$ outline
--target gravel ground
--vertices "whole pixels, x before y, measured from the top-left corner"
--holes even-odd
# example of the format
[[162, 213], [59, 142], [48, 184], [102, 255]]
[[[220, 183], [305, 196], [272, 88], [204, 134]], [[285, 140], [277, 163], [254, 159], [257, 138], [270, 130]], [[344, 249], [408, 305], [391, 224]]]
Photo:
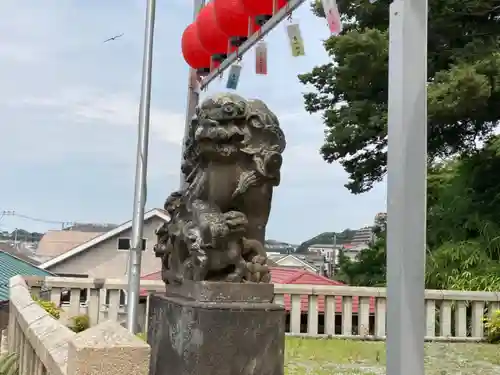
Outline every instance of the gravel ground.
[[[287, 338], [285, 371], [285, 375], [330, 375], [334, 374], [343, 375], [385, 375], [385, 344], [381, 342], [373, 342], [349, 340]], [[500, 375], [500, 346], [474, 343], [428, 343], [426, 347], [425, 369], [427, 375]]]

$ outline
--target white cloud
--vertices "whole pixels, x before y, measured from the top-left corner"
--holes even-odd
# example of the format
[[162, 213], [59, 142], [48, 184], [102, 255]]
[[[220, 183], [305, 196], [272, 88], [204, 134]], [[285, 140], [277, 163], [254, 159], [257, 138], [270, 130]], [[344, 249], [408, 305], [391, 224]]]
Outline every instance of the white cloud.
[[[21, 101], [11, 102], [10, 106], [20, 106], [26, 109], [49, 108], [58, 116], [70, 121], [101, 126], [105, 125], [130, 127], [137, 126], [138, 121], [139, 103], [138, 99], [124, 93], [111, 94], [87, 89], [68, 89], [53, 97], [28, 97]], [[153, 106], [152, 105], [150, 118], [151, 132], [153, 136], [165, 142], [179, 144], [182, 140], [184, 132], [184, 114]]]

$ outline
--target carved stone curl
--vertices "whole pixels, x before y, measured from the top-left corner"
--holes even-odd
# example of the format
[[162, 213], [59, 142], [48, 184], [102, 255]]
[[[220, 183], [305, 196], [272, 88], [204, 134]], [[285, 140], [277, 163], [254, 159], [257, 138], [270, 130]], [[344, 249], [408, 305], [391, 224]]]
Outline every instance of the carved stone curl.
[[222, 93], [208, 98], [198, 107], [192, 122], [183, 157], [182, 171], [186, 182], [184, 188], [171, 194], [165, 203], [165, 209], [172, 219], [157, 230], [158, 243], [155, 247], [156, 255], [162, 259], [162, 279], [166, 284], [181, 283], [185, 280], [202, 281], [253, 282], [270, 282], [270, 277], [264, 245], [266, 227], [270, 213], [273, 188], [279, 185], [282, 156], [286, 142], [277, 118], [262, 101], [245, 99], [232, 93]]

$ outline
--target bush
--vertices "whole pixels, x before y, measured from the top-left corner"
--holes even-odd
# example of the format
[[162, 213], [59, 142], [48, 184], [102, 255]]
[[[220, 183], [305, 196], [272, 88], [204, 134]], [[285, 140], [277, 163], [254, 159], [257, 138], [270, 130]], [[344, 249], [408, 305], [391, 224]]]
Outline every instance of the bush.
[[89, 315], [79, 315], [71, 318], [72, 323], [69, 327], [71, 330], [77, 333], [84, 331], [90, 327]]
[[496, 343], [500, 342], [500, 310], [495, 310], [492, 315], [491, 318], [489, 318], [485, 319], [485, 326], [487, 334], [487, 338], [488, 342], [492, 343]]
[[11, 354], [4, 355], [0, 357], [0, 375], [18, 375], [19, 373], [19, 368], [18, 355], [15, 353], [9, 353]]
[[50, 301], [43, 300], [35, 296], [32, 296], [33, 300], [55, 319], [59, 319], [60, 317], [60, 310], [54, 302]]

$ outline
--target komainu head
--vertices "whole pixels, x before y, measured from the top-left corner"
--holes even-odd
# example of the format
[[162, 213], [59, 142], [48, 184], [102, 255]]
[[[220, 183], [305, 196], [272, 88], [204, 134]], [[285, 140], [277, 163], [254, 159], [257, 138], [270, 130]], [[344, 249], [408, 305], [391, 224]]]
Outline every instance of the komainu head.
[[247, 100], [240, 96], [232, 93], [221, 93], [209, 97], [200, 104], [192, 121], [190, 135], [187, 145], [185, 160], [190, 161], [193, 166], [203, 160], [215, 160], [232, 162], [243, 154], [252, 155], [266, 150], [276, 152], [280, 154], [285, 150], [286, 141], [276, 116], [261, 100]]

